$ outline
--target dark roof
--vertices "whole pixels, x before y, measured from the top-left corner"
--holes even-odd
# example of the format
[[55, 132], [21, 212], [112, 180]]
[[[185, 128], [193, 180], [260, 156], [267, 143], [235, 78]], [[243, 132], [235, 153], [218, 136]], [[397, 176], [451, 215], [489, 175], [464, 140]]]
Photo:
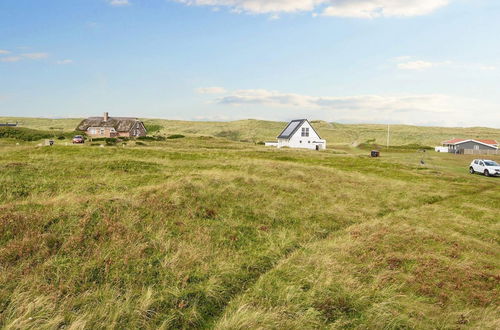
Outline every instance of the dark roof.
[[137, 118], [129, 117], [110, 117], [105, 122], [103, 117], [89, 117], [81, 122], [77, 127], [77, 130], [86, 131], [90, 127], [112, 127], [118, 132], [129, 132], [136, 123], [140, 122]]
[[277, 138], [280, 139], [287, 139], [291, 137], [306, 120], [307, 119], [300, 119], [298, 120], [292, 120], [279, 135]]
[[307, 119], [298, 119], [296, 120], [292, 120], [279, 135], [277, 138], [280, 139], [288, 139], [293, 136], [298, 129], [306, 122], [308, 122], [312, 129], [318, 136], [321, 140], [321, 138], [314, 128], [310, 124]]

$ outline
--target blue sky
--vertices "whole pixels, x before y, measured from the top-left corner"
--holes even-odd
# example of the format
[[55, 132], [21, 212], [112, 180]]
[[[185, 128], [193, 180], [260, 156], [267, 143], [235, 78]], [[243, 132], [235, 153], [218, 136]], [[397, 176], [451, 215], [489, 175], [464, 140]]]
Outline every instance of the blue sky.
[[128, 0], [1, 0], [0, 5], [0, 116], [81, 117], [100, 114], [106, 110], [112, 115], [195, 120], [232, 120], [250, 118], [285, 120], [301, 117], [348, 123], [398, 123], [424, 125], [500, 127], [500, 1], [494, 0]]

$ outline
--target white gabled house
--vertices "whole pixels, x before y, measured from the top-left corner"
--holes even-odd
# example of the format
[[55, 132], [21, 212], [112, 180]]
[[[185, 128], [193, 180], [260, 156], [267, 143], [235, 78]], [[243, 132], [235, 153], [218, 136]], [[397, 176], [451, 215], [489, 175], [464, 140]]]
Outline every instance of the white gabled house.
[[298, 120], [292, 120], [279, 135], [277, 138], [277, 142], [269, 142], [265, 144], [271, 146], [276, 146], [279, 148], [287, 147], [294, 148], [302, 148], [316, 150], [322, 150], [326, 149], [326, 140], [323, 140], [311, 125], [307, 119], [302, 119]]

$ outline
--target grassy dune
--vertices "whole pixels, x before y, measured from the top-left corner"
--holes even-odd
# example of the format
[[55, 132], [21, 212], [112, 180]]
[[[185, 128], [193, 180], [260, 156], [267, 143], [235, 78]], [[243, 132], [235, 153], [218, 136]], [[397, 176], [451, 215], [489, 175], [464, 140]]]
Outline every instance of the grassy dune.
[[420, 153], [384, 153], [382, 159], [368, 159], [361, 150], [344, 147], [324, 152], [270, 149], [250, 143], [234, 142], [222, 138], [191, 137], [132, 147], [55, 146], [51, 147], [7, 143], [0, 147], [0, 327], [9, 329], [70, 328], [208, 328], [231, 329], [264, 328], [453, 328], [499, 328], [499, 179], [466, 174], [469, 157], [427, 152], [425, 167], [419, 165]]
[[[285, 122], [277, 122], [257, 120], [244, 120], [228, 122], [201, 122], [179, 121], [156, 119], [143, 119], [147, 126], [157, 126], [161, 128], [156, 134], [168, 135], [173, 134], [182, 134], [190, 136], [215, 136], [224, 137], [239, 141], [255, 142], [273, 140], [285, 126]], [[390, 145], [398, 145], [415, 144], [431, 146], [439, 145], [443, 141], [454, 137], [461, 138], [479, 138], [500, 140], [500, 130], [496, 129], [478, 127], [464, 128], [423, 127], [403, 125], [392, 125]], [[372, 139], [375, 143], [386, 145], [387, 131], [387, 125], [371, 125], [367, 124], [349, 125], [333, 123], [329, 123], [322, 121], [313, 121], [314, 126], [320, 134], [324, 138], [331, 144], [357, 145]], [[51, 119], [29, 118], [0, 117], [0, 122], [21, 122], [23, 127], [36, 129], [72, 132], [82, 119]]]

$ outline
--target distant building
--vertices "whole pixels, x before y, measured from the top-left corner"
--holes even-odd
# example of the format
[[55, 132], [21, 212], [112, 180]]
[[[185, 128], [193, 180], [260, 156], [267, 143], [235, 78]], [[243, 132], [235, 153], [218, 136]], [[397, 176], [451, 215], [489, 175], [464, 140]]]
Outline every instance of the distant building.
[[496, 140], [474, 139], [453, 139], [446, 141], [442, 142], [443, 148], [447, 148], [448, 153], [467, 154], [474, 154], [487, 153], [490, 151], [498, 151], [498, 143]]
[[297, 120], [292, 120], [277, 137], [277, 142], [266, 142], [266, 146], [275, 146], [279, 148], [287, 147], [294, 148], [302, 148], [316, 150], [322, 150], [326, 149], [326, 140], [323, 140], [311, 125], [307, 119], [301, 119]]
[[103, 117], [90, 117], [84, 120], [77, 126], [76, 130], [85, 132], [90, 137], [98, 138], [105, 137], [111, 138], [116, 137], [135, 137], [146, 136], [147, 131], [142, 121], [132, 117], [110, 117], [106, 111]]
[[0, 127], [17, 127], [18, 125], [17, 121], [16, 123], [0, 123]]

